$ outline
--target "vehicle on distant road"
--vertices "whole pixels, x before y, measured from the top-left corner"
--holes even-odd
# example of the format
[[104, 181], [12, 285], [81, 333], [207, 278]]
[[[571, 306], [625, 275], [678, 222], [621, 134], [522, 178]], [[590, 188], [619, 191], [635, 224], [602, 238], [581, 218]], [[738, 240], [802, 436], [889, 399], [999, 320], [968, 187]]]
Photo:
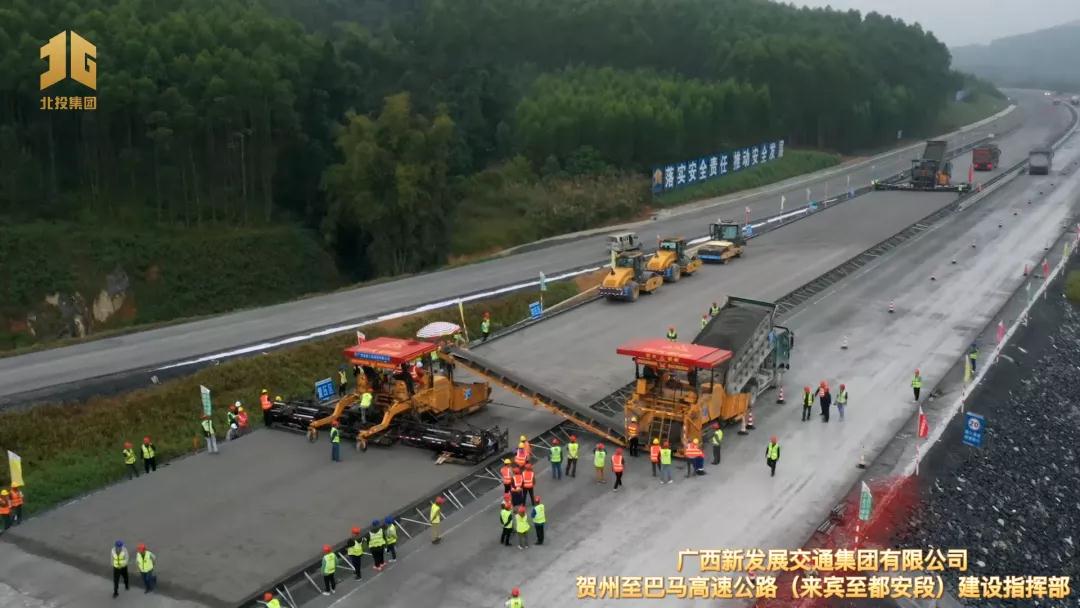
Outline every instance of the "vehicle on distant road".
[[998, 167], [1001, 152], [999, 147], [996, 144], [989, 143], [982, 144], [974, 148], [972, 152], [972, 162], [974, 170], [979, 171], [991, 171]]
[[1029, 154], [1028, 167], [1028, 173], [1032, 175], [1048, 175], [1051, 169], [1053, 153], [1053, 149], [1049, 146], [1044, 145], [1032, 149]]
[[1075, 95], [1071, 97], [1070, 102], [1072, 105], [1076, 106], [1080, 105], [1080, 96]]
[[608, 250], [617, 254], [628, 251], [640, 250], [641, 245], [640, 240], [637, 234], [633, 232], [623, 232], [608, 235]]

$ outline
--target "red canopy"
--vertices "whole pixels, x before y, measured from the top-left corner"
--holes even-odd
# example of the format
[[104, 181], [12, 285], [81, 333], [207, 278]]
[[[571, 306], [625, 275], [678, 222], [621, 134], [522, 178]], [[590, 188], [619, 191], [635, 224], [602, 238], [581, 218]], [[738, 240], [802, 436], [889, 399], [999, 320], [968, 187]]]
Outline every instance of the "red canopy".
[[688, 370], [692, 368], [707, 369], [713, 368], [732, 357], [732, 353], [728, 351], [694, 344], [674, 342], [664, 339], [655, 338], [631, 341], [619, 347], [616, 353], [633, 357], [638, 362], [663, 368]]
[[353, 365], [363, 365], [387, 368], [397, 368], [403, 363], [410, 362], [435, 350], [438, 346], [431, 342], [385, 337], [379, 337], [345, 349], [344, 353]]

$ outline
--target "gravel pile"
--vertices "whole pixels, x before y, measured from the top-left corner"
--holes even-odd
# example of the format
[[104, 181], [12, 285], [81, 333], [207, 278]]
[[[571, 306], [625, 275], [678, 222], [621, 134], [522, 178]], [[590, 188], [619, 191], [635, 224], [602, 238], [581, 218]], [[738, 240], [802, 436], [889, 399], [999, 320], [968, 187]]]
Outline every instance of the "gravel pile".
[[1076, 453], [1080, 446], [1080, 309], [1067, 303], [1056, 289], [1049, 300], [1036, 306], [1028, 327], [1005, 353], [1013, 362], [1003, 357], [968, 406], [988, 419], [981, 449], [961, 445], [962, 419], [955, 420], [929, 458], [924, 477], [923, 502], [896, 544], [906, 547], [968, 548], [970, 573], [977, 575], [1020, 575], [1071, 576], [1071, 595], [1065, 602], [1042, 600], [1013, 601], [987, 600], [968, 602], [980, 606], [1080, 606], [1080, 563], [1076, 546], [1080, 543], [1080, 462]]

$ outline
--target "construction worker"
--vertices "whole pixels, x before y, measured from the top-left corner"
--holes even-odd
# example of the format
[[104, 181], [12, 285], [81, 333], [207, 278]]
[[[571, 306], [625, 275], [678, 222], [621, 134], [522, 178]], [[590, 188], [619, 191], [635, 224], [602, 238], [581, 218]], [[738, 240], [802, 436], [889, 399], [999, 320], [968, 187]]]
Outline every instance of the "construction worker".
[[482, 342], [486, 342], [490, 334], [491, 329], [490, 312], [484, 312], [482, 321], [481, 326]]
[[708, 315], [709, 314], [703, 314], [701, 318], [700, 325], [701, 329], [704, 329], [708, 323], [710, 319]]
[[576, 477], [576, 471], [579, 449], [579, 445], [575, 435], [570, 435], [567, 447], [568, 456], [567, 457], [567, 468], [566, 472], [568, 477]]
[[442, 496], [438, 496], [431, 505], [429, 517], [431, 527], [432, 543], [437, 545], [441, 540], [440, 529], [443, 516], [442, 513], [442, 505], [445, 501]]
[[827, 382], [821, 381], [818, 390], [818, 395], [820, 406], [820, 414], [825, 424], [830, 420], [830, 410], [832, 402], [832, 396]]
[[263, 596], [263, 602], [266, 608], [281, 608], [280, 602], [273, 593], [269, 592], [265, 592]]
[[140, 543], [137, 547], [136, 561], [138, 570], [142, 578], [144, 585], [144, 593], [151, 593], [156, 585], [156, 575], [154, 572], [154, 564], [156, 557], [152, 552], [148, 551], [145, 544]]
[[503, 465], [500, 469], [500, 474], [504, 489], [504, 493], [511, 491], [513, 480], [513, 469], [511, 466], [511, 461], [508, 457], [503, 460]]
[[617, 492], [622, 485], [622, 476], [624, 469], [624, 465], [622, 447], [617, 447], [612, 457], [612, 467], [615, 478], [615, 481], [612, 490]]
[[845, 408], [848, 401], [848, 394], [845, 383], [839, 384], [839, 390], [836, 401], [837, 407], [841, 422], [844, 420], [845, 412]]
[[807, 421], [811, 418], [812, 407], [814, 400], [814, 396], [809, 386], [804, 386], [804, 390], [802, 400], [802, 421]]
[[150, 436], [145, 436], [141, 447], [144, 469], [147, 474], [152, 471], [156, 471], [156, 452], [155, 447], [152, 442]]
[[528, 439], [527, 435], [521, 435], [519, 438], [519, 445], [523, 444], [525, 451], [525, 456], [526, 462], [531, 461], [532, 455], [532, 446]]
[[12, 485], [10, 487], [9, 496], [11, 512], [11, 521], [12, 525], [19, 525], [22, 520], [22, 510], [24, 502], [24, 495], [19, 486]]
[[513, 530], [513, 512], [510, 503], [503, 501], [500, 512], [501, 533], [500, 542], [503, 546], [510, 546], [510, 541]]
[[678, 337], [676, 329], [674, 326], [669, 326], [666, 336], [669, 341], [673, 342], [677, 341], [677, 337]]
[[237, 414], [238, 432], [239, 436], [244, 436], [250, 431], [248, 415], [242, 405], [237, 407]]
[[269, 417], [268, 413], [272, 406], [268, 390], [265, 388], [261, 390], [260, 397], [260, 403], [264, 424], [269, 427], [269, 423], [268, 421]]
[[638, 457], [639, 441], [639, 428], [638, 421], [636, 416], [632, 416], [626, 428], [628, 439], [628, 448], [632, 457]]
[[372, 554], [373, 558], [373, 569], [377, 572], [381, 572], [385, 566], [385, 547], [386, 543], [384, 531], [379, 520], [373, 520], [368, 533], [368, 547]]
[[201, 426], [206, 442], [208, 453], [214, 454], [218, 453], [218, 448], [212, 420], [209, 415], [203, 415], [201, 418]]
[[373, 395], [370, 389], [365, 389], [361, 396], [359, 407], [360, 407], [361, 420], [361, 424], [367, 425], [367, 415], [372, 405], [373, 399]]
[[712, 302], [709, 312], [709, 317], [715, 317], [720, 313], [720, 308], [717, 302]]
[[[535, 504], [534, 488], [535, 486], [535, 474], [531, 463], [526, 463], [522, 476], [524, 493], [528, 495], [531, 503]], [[524, 495], [521, 502], [524, 503]]]
[[561, 480], [562, 476], [562, 447], [558, 438], [554, 438], [549, 453], [549, 459], [551, 466], [553, 479], [557, 480]]
[[922, 379], [919, 369], [915, 369], [913, 379], [912, 377], [911, 385], [913, 392], [915, 402], [919, 401], [921, 387], [922, 385]]
[[658, 438], [653, 438], [650, 448], [650, 459], [652, 467], [652, 476], [656, 477], [659, 469], [660, 449], [661, 451], [660, 443]]
[[542, 502], [541, 498], [538, 496], [532, 510], [531, 517], [536, 531], [537, 545], [544, 545], [544, 528], [546, 521], [546, 511], [545, 506]]
[[330, 432], [330, 439], [332, 450], [331, 454], [333, 462], [341, 462], [340, 453], [340, 447], [341, 435], [339, 427], [339, 420], [333, 420]]
[[394, 518], [391, 516], [387, 516], [384, 521], [385, 527], [384, 533], [386, 540], [386, 548], [390, 563], [391, 562], [396, 562], [396, 544], [398, 539], [396, 525]]
[[514, 507], [523, 506], [524, 504], [524, 478], [523, 471], [520, 467], [515, 467], [512, 475], [511, 498], [511, 502]]
[[528, 533], [531, 527], [525, 506], [520, 506], [515, 517], [515, 529], [518, 535], [518, 549], [524, 549], [528, 547]]
[[237, 405], [234, 404], [229, 406], [227, 413], [227, 426], [226, 441], [230, 441], [238, 436], [239, 432], [239, 428], [237, 416]]
[[771, 471], [770, 476], [775, 476], [775, 470], [777, 462], [780, 456], [780, 446], [775, 435], [770, 438], [770, 442], [767, 446], [766, 451], [767, 465]]
[[672, 463], [672, 452], [669, 441], [665, 441], [659, 451], [660, 473], [660, 483], [662, 484], [666, 483], [670, 484], [672, 481], [671, 467]]
[[322, 549], [323, 553], [321, 568], [325, 588], [321, 595], [328, 596], [332, 593], [336, 593], [336, 580], [335, 576], [336, 570], [336, 555], [333, 551], [330, 545], [324, 545]]
[[339, 397], [342, 397], [346, 395], [348, 386], [348, 379], [345, 366], [341, 365], [338, 371], [338, 389]]
[[606, 461], [607, 455], [603, 443], [598, 443], [594, 449], [594, 467], [596, 471], [596, 483], [606, 483], [604, 476], [604, 472], [606, 465]]
[[693, 471], [699, 474], [704, 474], [703, 468], [704, 454], [700, 446], [698, 438], [694, 438], [688, 446], [684, 450], [687, 463], [687, 471], [686, 476], [688, 479]]
[[131, 442], [124, 442], [122, 452], [124, 463], [128, 470], [128, 479], [138, 478], [139, 474], [136, 465], [136, 455]]
[[9, 490], [3, 488], [0, 492], [0, 533], [3, 533], [11, 527], [11, 514], [12, 510]]
[[515, 587], [511, 591], [511, 596], [505, 603], [506, 608], [525, 608], [524, 600], [520, 596], [520, 592], [519, 588]]
[[353, 527], [351, 530], [351, 536], [348, 542], [347, 549], [347, 555], [350, 563], [354, 571], [354, 580], [359, 580], [362, 578], [361, 567], [363, 551], [363, 537], [359, 527]]
[[976, 343], [973, 342], [970, 346], [967, 356], [970, 365], [971, 372], [973, 375], [976, 371], [976, 364], [978, 357], [979, 352]]
[[515, 451], [514, 464], [518, 467], [524, 467], [528, 459], [527, 455], [526, 442], [520, 441]]
[[721, 461], [721, 447], [723, 436], [723, 432], [718, 422], [713, 422], [713, 430], [710, 439], [712, 447], [713, 458], [712, 465], [719, 465]]
[[110, 554], [113, 571], [113, 583], [114, 587], [113, 598], [118, 597], [119, 582], [122, 578], [124, 582], [125, 590], [130, 590], [129, 582], [128, 567], [129, 553], [121, 540], [117, 540], [111, 550]]

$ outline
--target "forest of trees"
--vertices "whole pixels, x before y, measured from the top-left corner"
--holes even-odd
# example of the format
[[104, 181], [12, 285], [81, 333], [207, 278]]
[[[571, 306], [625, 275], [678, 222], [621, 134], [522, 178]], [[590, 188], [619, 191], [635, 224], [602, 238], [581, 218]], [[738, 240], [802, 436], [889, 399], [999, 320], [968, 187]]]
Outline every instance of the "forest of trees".
[[[651, 165], [771, 137], [786, 137], [791, 145], [843, 151], [881, 145], [901, 129], [912, 135], [927, 130], [961, 81], [950, 68], [947, 48], [922, 29], [875, 14], [803, 9], [756, 0], [181, 0], [169, 2], [140, 0], [10, 0], [0, 11], [0, 223], [40, 219], [178, 226], [252, 226], [288, 222], [315, 229], [351, 279], [426, 269], [445, 262], [448, 226], [459, 200], [483, 187], [473, 176], [508, 162], [528, 162], [537, 176], [589, 157], [598, 172], [641, 172]], [[97, 46], [97, 111], [40, 111], [39, 46], [63, 30], [74, 30]], [[59, 94], [82, 85], [64, 82], [47, 92]]]

